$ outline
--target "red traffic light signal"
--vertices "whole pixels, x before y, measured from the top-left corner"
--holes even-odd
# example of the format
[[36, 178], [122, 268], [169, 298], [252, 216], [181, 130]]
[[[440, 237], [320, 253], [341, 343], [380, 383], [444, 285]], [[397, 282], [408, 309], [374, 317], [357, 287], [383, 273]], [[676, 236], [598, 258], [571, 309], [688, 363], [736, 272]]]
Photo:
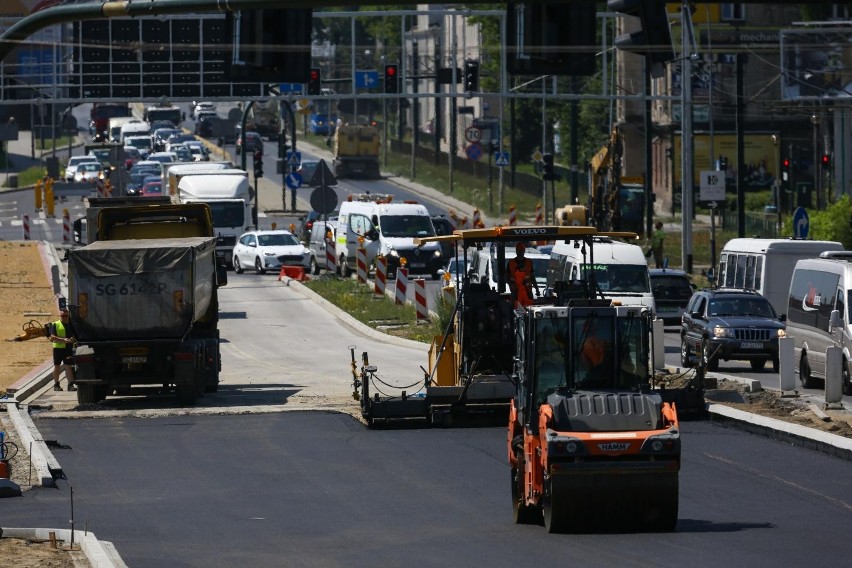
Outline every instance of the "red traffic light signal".
[[821, 160], [822, 166], [827, 169], [831, 167], [831, 158], [829, 154], [823, 154]]
[[398, 65], [394, 64], [387, 64], [384, 69], [384, 93], [399, 93], [399, 86]]
[[311, 68], [309, 72], [307, 87], [307, 94], [314, 96], [320, 95], [321, 89], [321, 70], [318, 68]]
[[785, 170], [789, 170], [790, 166], [790, 160], [788, 159], [784, 159], [782, 163], [783, 167]]

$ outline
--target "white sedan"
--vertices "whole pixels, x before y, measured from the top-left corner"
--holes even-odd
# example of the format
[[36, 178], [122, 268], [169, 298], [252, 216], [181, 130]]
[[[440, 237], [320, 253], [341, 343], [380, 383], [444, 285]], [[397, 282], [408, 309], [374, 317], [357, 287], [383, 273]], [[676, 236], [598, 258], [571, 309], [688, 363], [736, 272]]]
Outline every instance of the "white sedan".
[[288, 231], [282, 230], [256, 230], [245, 233], [239, 238], [232, 251], [232, 261], [235, 272], [239, 274], [245, 269], [253, 268], [259, 274], [265, 274], [267, 270], [279, 269], [283, 266], [301, 266], [308, 270], [310, 261], [310, 251], [299, 241], [297, 237]]

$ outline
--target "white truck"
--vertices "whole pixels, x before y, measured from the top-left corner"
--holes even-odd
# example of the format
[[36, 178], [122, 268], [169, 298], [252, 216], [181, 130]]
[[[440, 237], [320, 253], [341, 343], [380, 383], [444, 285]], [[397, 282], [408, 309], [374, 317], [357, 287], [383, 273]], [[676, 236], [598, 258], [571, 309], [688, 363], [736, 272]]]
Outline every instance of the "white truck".
[[139, 120], [127, 115], [126, 117], [120, 117], [110, 118], [108, 124], [108, 143], [119, 143], [121, 140], [121, 129], [123, 125], [135, 120]]
[[231, 162], [173, 162], [171, 163], [164, 163], [162, 169], [162, 181], [164, 192], [172, 196], [177, 196], [178, 192], [178, 183], [183, 176], [202, 173], [218, 172], [227, 169], [233, 169]]
[[124, 144], [126, 138], [130, 136], [150, 136], [150, 125], [145, 121], [138, 119], [134, 119], [120, 126], [120, 134], [118, 142]]
[[200, 172], [182, 176], [178, 182], [178, 200], [182, 203], [206, 203], [211, 209], [215, 234], [217, 238], [216, 247], [217, 253], [224, 261], [226, 266], [232, 266], [232, 251], [238, 237], [252, 227], [252, 213], [251, 196], [248, 177], [245, 171], [232, 169], [209, 172]]

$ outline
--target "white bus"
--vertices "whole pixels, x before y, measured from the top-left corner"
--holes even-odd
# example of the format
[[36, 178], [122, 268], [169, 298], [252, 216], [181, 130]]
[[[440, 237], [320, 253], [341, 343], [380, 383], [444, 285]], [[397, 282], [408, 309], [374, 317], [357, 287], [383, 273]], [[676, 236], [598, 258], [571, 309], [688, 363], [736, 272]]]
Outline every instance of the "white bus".
[[735, 238], [726, 243], [720, 255], [718, 273], [715, 281], [719, 289], [754, 290], [768, 299], [778, 314], [786, 314], [789, 289], [793, 271], [797, 261], [801, 259], [816, 258], [824, 251], [840, 251], [844, 249], [840, 242], [806, 240], [789, 238], [783, 239], [753, 238]]

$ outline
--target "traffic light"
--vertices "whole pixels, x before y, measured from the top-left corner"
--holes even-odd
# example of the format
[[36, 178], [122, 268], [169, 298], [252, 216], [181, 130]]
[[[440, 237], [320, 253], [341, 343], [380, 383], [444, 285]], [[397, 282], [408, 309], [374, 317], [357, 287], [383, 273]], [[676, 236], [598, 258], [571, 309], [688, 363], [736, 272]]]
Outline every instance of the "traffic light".
[[821, 163], [824, 170], [829, 170], [831, 167], [831, 159], [830, 155], [826, 153], [822, 155], [821, 159]]
[[553, 155], [548, 153], [549, 154], [543, 154], [542, 158], [543, 168], [543, 172], [542, 179], [546, 181], [552, 181], [557, 179], [554, 168], [554, 159]]
[[475, 92], [479, 91], [479, 75], [480, 65], [478, 61], [470, 60], [466, 60], [464, 66], [464, 81], [463, 83], [465, 92]]
[[394, 94], [399, 92], [399, 84], [398, 65], [394, 64], [387, 64], [384, 69], [384, 92], [387, 93]]
[[664, 64], [674, 59], [674, 55], [668, 14], [666, 10], [666, 0], [607, 0], [607, 10], [641, 18], [641, 27], [639, 31], [628, 34], [619, 35], [615, 40], [615, 46], [619, 49], [645, 56], [647, 64], [651, 67], [651, 75], [656, 78], [662, 77], [665, 73]]
[[256, 150], [254, 153], [254, 175], [256, 179], [263, 178], [263, 155], [262, 150]]
[[787, 186], [790, 180], [791, 162], [790, 158], [783, 158], [781, 166], [781, 180], [783, 185], [785, 189], [788, 189]]
[[318, 68], [311, 68], [309, 72], [309, 77], [307, 85], [307, 94], [311, 96], [316, 96], [320, 95], [321, 89], [321, 70]]

